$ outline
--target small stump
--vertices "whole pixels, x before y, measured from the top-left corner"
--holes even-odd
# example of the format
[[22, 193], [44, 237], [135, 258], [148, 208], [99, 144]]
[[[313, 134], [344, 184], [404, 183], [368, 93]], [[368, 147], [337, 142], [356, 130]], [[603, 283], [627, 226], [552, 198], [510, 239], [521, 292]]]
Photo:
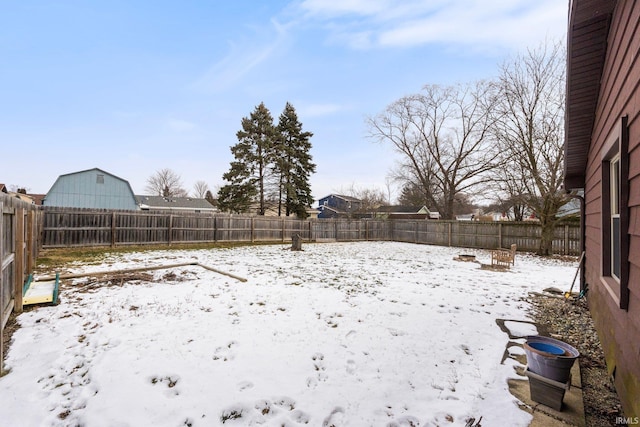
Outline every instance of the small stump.
[[294, 251], [302, 251], [302, 239], [300, 235], [301, 234], [293, 234], [292, 237], [292, 243], [291, 250]]

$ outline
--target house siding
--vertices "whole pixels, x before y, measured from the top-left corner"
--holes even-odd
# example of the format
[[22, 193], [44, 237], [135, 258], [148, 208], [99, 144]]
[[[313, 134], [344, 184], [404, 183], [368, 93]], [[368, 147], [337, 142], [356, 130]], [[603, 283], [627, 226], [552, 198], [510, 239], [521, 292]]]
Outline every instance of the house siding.
[[361, 201], [351, 197], [333, 194], [319, 199], [319, 213], [318, 218], [322, 219], [343, 217], [347, 217], [354, 213], [359, 211], [361, 207]]
[[[629, 417], [640, 416], [640, 326], [640, 76], [640, 61], [638, 53], [640, 49], [640, 8], [635, 1], [618, 1], [613, 13], [608, 41], [608, 48], [601, 83], [599, 99], [587, 162], [585, 189], [585, 248], [586, 252], [585, 275], [586, 282], [589, 286], [589, 304], [604, 351], [609, 371], [614, 377], [616, 388], [623, 404], [625, 415]], [[629, 146], [629, 197], [628, 201], [629, 217], [629, 257], [628, 304], [627, 309], [621, 309], [602, 282], [602, 199], [603, 191], [601, 178], [603, 151], [609, 138], [624, 115], [628, 116]]]

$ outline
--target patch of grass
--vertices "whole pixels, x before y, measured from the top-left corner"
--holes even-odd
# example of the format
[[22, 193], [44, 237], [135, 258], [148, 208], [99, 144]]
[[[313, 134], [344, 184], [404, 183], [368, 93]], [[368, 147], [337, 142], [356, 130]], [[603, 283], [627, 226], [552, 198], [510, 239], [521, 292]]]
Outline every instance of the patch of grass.
[[88, 264], [97, 264], [101, 263], [103, 259], [109, 251], [105, 248], [93, 248], [79, 249], [76, 248], [72, 249], [45, 249], [41, 251], [36, 263], [36, 272], [47, 272], [60, 269], [66, 265], [75, 262], [80, 262]]
[[68, 264], [72, 263], [95, 264], [101, 264], [107, 256], [116, 254], [123, 254], [139, 252], [184, 250], [221, 249], [229, 249], [246, 246], [253, 246], [272, 245], [274, 242], [222, 242], [220, 243], [205, 243], [162, 245], [155, 245], [112, 247], [92, 247], [70, 248], [54, 248], [41, 250], [37, 259], [35, 271], [38, 274], [46, 274], [53, 271], [57, 271], [63, 268]]
[[238, 410], [232, 410], [227, 412], [227, 411], [223, 412], [223, 413], [220, 418], [223, 424], [227, 421], [240, 418], [242, 417], [242, 410], [236, 411]]

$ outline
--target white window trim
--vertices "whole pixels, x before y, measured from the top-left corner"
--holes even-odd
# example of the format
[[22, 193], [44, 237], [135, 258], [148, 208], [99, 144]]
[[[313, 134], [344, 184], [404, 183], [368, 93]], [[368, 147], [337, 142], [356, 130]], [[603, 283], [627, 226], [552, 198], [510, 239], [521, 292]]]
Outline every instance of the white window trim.
[[[609, 160], [610, 168], [610, 187], [609, 191], [610, 207], [610, 228], [611, 238], [609, 243], [610, 245], [610, 276], [620, 284], [620, 278], [615, 274], [616, 268], [614, 253], [615, 253], [614, 247], [616, 243], [614, 237], [614, 220], [617, 219], [618, 227], [620, 227], [620, 160], [621, 158], [619, 150], [616, 155]], [[620, 246], [620, 236], [621, 230], [618, 230], [618, 246]], [[618, 253], [620, 257], [620, 248], [618, 248]]]
[[[623, 116], [612, 128], [601, 149], [601, 197], [601, 249], [601, 262], [600, 283], [620, 309], [628, 309], [629, 300], [628, 275], [628, 265], [625, 265], [629, 249], [628, 236], [625, 235], [629, 220], [627, 209], [622, 202], [628, 203], [628, 185], [626, 179], [628, 179], [628, 147], [629, 141], [628, 116]], [[614, 241], [613, 222], [617, 217], [620, 222], [619, 245], [620, 255], [620, 275], [615, 274], [613, 245]]]

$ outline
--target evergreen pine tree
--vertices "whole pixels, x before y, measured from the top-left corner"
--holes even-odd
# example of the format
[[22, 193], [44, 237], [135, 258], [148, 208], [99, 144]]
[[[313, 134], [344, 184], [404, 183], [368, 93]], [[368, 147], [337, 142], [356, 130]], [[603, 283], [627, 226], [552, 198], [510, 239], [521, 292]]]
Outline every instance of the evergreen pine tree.
[[309, 180], [310, 174], [315, 172], [316, 165], [312, 161], [312, 157], [310, 153], [311, 146], [310, 139], [314, 133], [302, 131], [302, 125], [299, 121], [294, 108], [288, 101], [280, 117], [276, 128], [278, 137], [274, 147], [275, 154], [273, 168], [278, 179], [279, 197], [279, 214], [281, 214], [282, 204], [284, 204], [286, 216], [295, 215], [299, 218], [307, 218], [306, 210], [313, 202]]
[[207, 190], [205, 195], [204, 197], [211, 205], [216, 206], [217, 206], [217, 201], [210, 190]]
[[231, 169], [223, 175], [223, 179], [230, 183], [220, 188], [218, 200], [220, 209], [232, 212], [243, 213], [248, 211], [252, 202], [257, 198], [259, 203], [257, 211], [258, 215], [264, 215], [266, 210], [266, 201], [265, 197], [270, 170], [269, 166], [273, 163], [273, 148], [276, 135], [272, 117], [264, 103], [260, 103], [249, 116], [242, 119], [242, 129], [236, 133], [238, 143], [230, 149], [236, 161], [231, 162]]

